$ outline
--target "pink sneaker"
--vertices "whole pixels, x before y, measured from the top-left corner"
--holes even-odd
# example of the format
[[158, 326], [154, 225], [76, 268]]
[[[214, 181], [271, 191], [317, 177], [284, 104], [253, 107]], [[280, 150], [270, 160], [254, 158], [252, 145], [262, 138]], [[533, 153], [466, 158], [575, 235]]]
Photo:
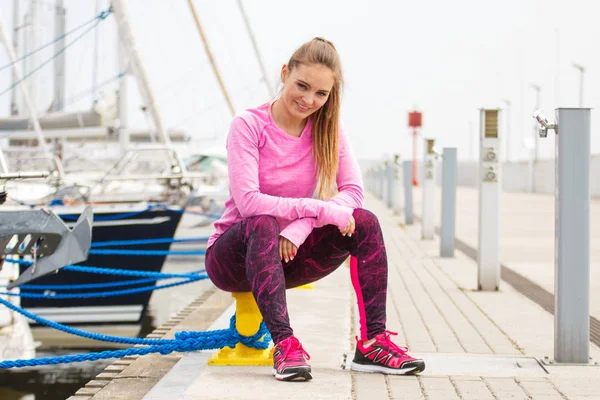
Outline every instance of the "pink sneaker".
[[289, 381], [298, 380], [303, 380], [307, 381], [312, 379], [311, 372], [311, 368], [306, 361], [310, 359], [309, 354], [305, 351], [297, 338], [293, 336], [291, 336], [278, 343], [274, 348], [273, 355], [274, 361], [273, 374], [277, 380]]
[[394, 332], [387, 331], [375, 337], [375, 342], [368, 347], [365, 348], [357, 337], [357, 342], [354, 360], [351, 365], [351, 370], [362, 372], [378, 372], [386, 374], [391, 374], [402, 375], [406, 374], [411, 375], [421, 372], [425, 369], [425, 364], [423, 360], [413, 358], [407, 354], [408, 347], [399, 347], [390, 340], [390, 335], [398, 335]]

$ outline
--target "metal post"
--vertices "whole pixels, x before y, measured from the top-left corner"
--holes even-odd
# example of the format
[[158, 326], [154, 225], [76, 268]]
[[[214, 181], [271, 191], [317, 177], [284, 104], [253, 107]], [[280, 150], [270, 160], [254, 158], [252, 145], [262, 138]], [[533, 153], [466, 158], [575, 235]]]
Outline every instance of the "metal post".
[[499, 109], [482, 109], [480, 115], [480, 167], [479, 190], [479, 225], [478, 248], [478, 289], [492, 291], [499, 289], [500, 274], [499, 251], [499, 207], [501, 171], [499, 127]]
[[423, 207], [422, 230], [422, 239], [427, 240], [432, 240], [434, 237], [434, 218], [435, 210], [434, 206], [435, 186], [435, 164], [434, 164], [436, 156], [434, 150], [434, 139], [425, 139], [424, 165], [423, 188]]
[[413, 212], [412, 181], [412, 161], [408, 160], [403, 162], [403, 173], [404, 195], [405, 200], [404, 203], [405, 225], [412, 225], [414, 220], [413, 216]]
[[385, 165], [379, 167], [379, 182], [380, 186], [379, 191], [379, 198], [382, 202], [385, 199], [386, 185], [385, 175], [386, 167]]
[[392, 206], [394, 214], [400, 214], [402, 210], [402, 204], [400, 192], [400, 186], [401, 184], [399, 174], [401, 165], [400, 164], [400, 155], [394, 155], [394, 161], [392, 165], [393, 169], [393, 181], [392, 202]]
[[555, 262], [555, 350], [554, 355], [557, 362], [566, 363], [588, 363], [590, 332], [589, 318], [590, 286], [590, 188], [589, 184], [590, 172], [590, 109], [576, 109], [560, 108], [555, 111], [558, 137], [558, 144], [556, 162], [557, 184], [555, 199], [556, 216], [555, 221], [555, 231], [557, 248]]
[[440, 241], [440, 257], [454, 257], [455, 219], [456, 221], [456, 196], [457, 174], [457, 148], [443, 148], [443, 155], [442, 178], [442, 195], [441, 218]]
[[394, 174], [395, 164], [392, 162], [388, 162], [386, 166], [386, 180], [387, 184], [386, 199], [386, 204], [388, 208], [392, 209], [395, 193]]

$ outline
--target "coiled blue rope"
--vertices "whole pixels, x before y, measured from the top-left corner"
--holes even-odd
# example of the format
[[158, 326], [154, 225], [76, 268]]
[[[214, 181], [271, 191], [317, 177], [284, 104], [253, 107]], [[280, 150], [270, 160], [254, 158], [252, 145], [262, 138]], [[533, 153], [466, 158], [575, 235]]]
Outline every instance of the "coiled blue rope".
[[258, 331], [255, 335], [247, 337], [240, 335], [235, 327], [235, 315], [231, 317], [229, 329], [200, 332], [180, 332], [175, 334], [175, 339], [152, 339], [130, 338], [98, 334], [84, 331], [51, 321], [31, 313], [1, 298], [0, 303], [34, 321], [70, 334], [96, 340], [120, 343], [142, 345], [150, 345], [146, 348], [132, 348], [120, 350], [62, 356], [23, 360], [9, 360], [0, 362], [0, 368], [10, 368], [57, 364], [74, 362], [91, 361], [109, 358], [119, 358], [131, 355], [143, 355], [153, 353], [168, 354], [175, 351], [182, 352], [187, 351], [220, 349], [226, 346], [233, 348], [237, 343], [242, 343], [247, 346], [263, 350], [268, 348], [271, 336], [263, 321]]

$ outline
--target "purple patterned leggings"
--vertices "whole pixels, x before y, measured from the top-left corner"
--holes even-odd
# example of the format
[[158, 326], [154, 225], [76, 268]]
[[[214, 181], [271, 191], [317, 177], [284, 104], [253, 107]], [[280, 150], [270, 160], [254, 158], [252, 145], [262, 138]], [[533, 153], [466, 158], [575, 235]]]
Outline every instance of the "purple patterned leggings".
[[298, 250], [294, 260], [286, 263], [279, 258], [279, 224], [273, 216], [261, 215], [248, 218], [233, 225], [208, 249], [205, 261], [206, 271], [215, 286], [227, 292], [252, 292], [275, 344], [294, 334], [290, 326], [285, 292], [287, 288], [292, 288], [316, 281], [328, 275], [338, 268], [349, 255], [356, 257], [357, 263], [351, 266], [352, 281], [356, 293], [361, 325], [361, 340], [367, 340], [386, 330], [387, 257], [379, 221], [373, 213], [363, 209], [356, 209], [353, 214], [356, 224], [356, 231], [351, 237], [343, 236], [335, 226], [329, 225], [314, 229]]

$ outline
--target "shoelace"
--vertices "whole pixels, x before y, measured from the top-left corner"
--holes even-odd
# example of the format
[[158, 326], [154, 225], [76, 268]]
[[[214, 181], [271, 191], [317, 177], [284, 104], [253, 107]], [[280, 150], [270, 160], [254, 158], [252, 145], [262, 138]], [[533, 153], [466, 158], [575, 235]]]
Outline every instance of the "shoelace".
[[287, 342], [282, 344], [283, 350], [283, 360], [289, 359], [294, 360], [302, 360], [302, 356], [306, 358], [306, 360], [310, 360], [310, 356], [303, 348], [301, 344], [297, 338], [291, 337]]
[[409, 351], [408, 347], [402, 347], [397, 345], [391, 341], [390, 336], [395, 336], [399, 333], [386, 330], [377, 341], [380, 344], [386, 347], [393, 353], [399, 353], [400, 356], [404, 355]]

